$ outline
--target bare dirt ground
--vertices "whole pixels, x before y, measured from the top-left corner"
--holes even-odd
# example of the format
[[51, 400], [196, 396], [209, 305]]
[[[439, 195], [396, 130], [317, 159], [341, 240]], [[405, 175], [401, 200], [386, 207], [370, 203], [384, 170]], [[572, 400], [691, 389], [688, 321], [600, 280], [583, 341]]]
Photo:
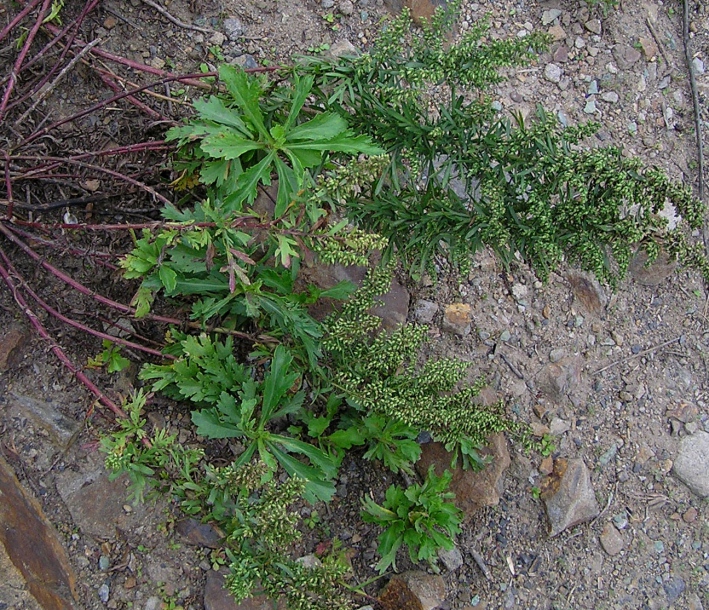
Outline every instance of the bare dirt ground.
[[[585, 275], [566, 268], [542, 285], [523, 264], [506, 273], [488, 253], [478, 253], [468, 278], [438, 277], [411, 288], [410, 320], [419, 321], [422, 301], [433, 303], [431, 353], [466, 358], [519, 419], [533, 423], [538, 434], [554, 436], [549, 456], [527, 455], [513, 447], [498, 506], [482, 509], [468, 522], [457, 542], [464, 563], [451, 571], [443, 570], [448, 592], [442, 608], [542, 608], [546, 609], [669, 608], [700, 610], [709, 606], [709, 530], [706, 501], [679, 480], [674, 467], [684, 440], [709, 431], [707, 360], [709, 353], [709, 296], [697, 273], [640, 265], [615, 291], [600, 287]], [[78, 578], [81, 608], [203, 608], [205, 583], [223, 556], [179, 533], [169, 503], [131, 507], [122, 481], [107, 482], [96, 447], [97, 431], [109, 424], [100, 407], [92, 420], [83, 420], [93, 400], [48, 351], [46, 342], [27, 333], [8, 371], [0, 374], [0, 450], [58, 529]], [[549, 31], [556, 41], [537, 63], [515, 73], [493, 93], [501, 112], [530, 113], [539, 102], [570, 124], [592, 119], [603, 125], [598, 137], [696, 186], [697, 158], [692, 103], [682, 38], [682, 4], [674, 2], [627, 0], [610, 12], [572, 0], [483, 2], [463, 2], [461, 30], [488, 15], [494, 36], [524, 36], [533, 30]], [[287, 61], [296, 53], [327, 53], [329, 46], [345, 40], [364, 50], [386, 10], [380, 0], [329, 0], [288, 3], [272, 0], [175, 1], [164, 5], [180, 26], [142, 0], [105, 1], [89, 15], [81, 35], [85, 41], [101, 38], [101, 48], [159, 69], [188, 72], [226, 60], [249, 67]], [[304, 553], [323, 539], [337, 535], [351, 551], [358, 582], [373, 576], [377, 532], [357, 519], [360, 496], [391, 484], [391, 475], [353, 460], [343, 465], [336, 503], [319, 511], [322, 521], [305, 533]], [[537, 495], [557, 459], [582, 459], [588, 469], [601, 515], [550, 538], [544, 502]], [[162, 119], [147, 120], [134, 108], [118, 104], [98, 117], [89, 116], [55, 134], [67, 148], [79, 149], [82, 137], [106, 147], [161, 133]], [[56, 120], [107, 95], [94, 73], [79, 65], [28, 121]], [[690, 3], [690, 32], [703, 122], [708, 119], [706, 104], [709, 21], [705, 4]], [[98, 215], [110, 222], [154, 214], [138, 196], [71, 209], [81, 220]], [[59, 253], [47, 253], [48, 260], [125, 300], [111, 270], [96, 271]], [[101, 349], [77, 332], [48, 320], [48, 327], [74, 361], [82, 364]], [[454, 302], [472, 306], [472, 329], [462, 337], [444, 330], [444, 308]], [[156, 417], [180, 432], [182, 442], [194, 441], [185, 411], [166, 403]], [[26, 261], [21, 268], [69, 311], [83, 308]], [[8, 290], [0, 290], [0, 329], [26, 324]], [[90, 376], [125, 395], [133, 380], [130, 376]], [[29, 602], [0, 599], [0, 608], [30, 608]], [[166, 116], [180, 116], [179, 100], [162, 106]], [[108, 246], [115, 253], [128, 246], [122, 237]], [[0, 59], [5, 65], [13, 50], [1, 49]], [[5, 6], [0, 26], [15, 12]], [[159, 331], [147, 326], [138, 330], [149, 336]], [[111, 192], [108, 180], [97, 191]]]

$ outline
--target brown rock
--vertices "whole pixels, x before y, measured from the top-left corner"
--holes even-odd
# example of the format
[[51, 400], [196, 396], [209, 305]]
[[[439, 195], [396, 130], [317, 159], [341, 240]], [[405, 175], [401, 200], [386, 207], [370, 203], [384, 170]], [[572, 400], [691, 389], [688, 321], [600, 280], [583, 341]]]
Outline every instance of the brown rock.
[[552, 37], [554, 41], [558, 41], [566, 39], [566, 33], [562, 27], [558, 25], [555, 25], [549, 28], [548, 32]]
[[[510, 465], [510, 458], [505, 437], [502, 433], [490, 435], [490, 445], [480, 451], [482, 457], [489, 456], [492, 461], [482, 471], [464, 470], [458, 465], [452, 469], [451, 491], [455, 493], [455, 503], [465, 514], [466, 519], [471, 517], [476, 511], [485, 506], [496, 506], [499, 502], [503, 474]], [[451, 470], [451, 463], [453, 455], [444, 448], [442, 443], [433, 442], [422, 445], [422, 454], [416, 465], [418, 472], [424, 477], [428, 471], [432, 464], [438, 477], [446, 470]]]
[[650, 60], [654, 58], [658, 55], [658, 48], [653, 38], [649, 37], [640, 37], [639, 42], [646, 60]]
[[686, 523], [691, 523], [695, 522], [698, 516], [698, 512], [696, 508], [691, 507], [683, 513], [682, 518]]
[[24, 490], [8, 464], [0, 456], [0, 539], [9, 558], [22, 575], [29, 591], [44, 610], [72, 610], [77, 609], [76, 577], [71, 567], [65, 550], [56, 532], [44, 514], [38, 501]]
[[2, 607], [6, 608], [28, 610], [42, 610], [41, 606], [29, 592], [25, 580], [22, 575], [15, 566], [6, 552], [4, 546], [0, 543], [0, 604], [4, 604]]
[[423, 19], [428, 20], [434, 15], [436, 8], [445, 6], [448, 0], [385, 0], [385, 6], [393, 13], [398, 14], [405, 7], [410, 9], [412, 18], [415, 23], [421, 24]]
[[640, 52], [631, 46], [623, 44], [618, 44], [613, 48], [612, 53], [615, 60], [619, 68], [623, 70], [628, 69], [640, 60], [642, 56]]
[[550, 525], [549, 535], [553, 537], [566, 529], [595, 518], [600, 512], [591, 483], [588, 470], [582, 459], [575, 459], [569, 460], [559, 459], [555, 461], [552, 475], [543, 482], [541, 496], [544, 501]]
[[28, 335], [25, 329], [18, 325], [14, 325], [0, 339], [0, 372], [5, 371], [15, 366], [19, 363], [21, 356], [21, 352], [27, 340]]
[[553, 471], [553, 459], [551, 456], [547, 456], [542, 459], [539, 469], [540, 473], [544, 475], [550, 475]]
[[579, 357], [567, 357], [555, 363], [550, 363], [543, 367], [538, 376], [537, 382], [538, 388], [544, 396], [556, 403], [562, 403], [566, 398], [566, 394], [572, 389], [580, 384], [581, 380], [581, 369], [583, 362]]
[[588, 313], [598, 317], [602, 315], [605, 308], [606, 298], [600, 285], [596, 279], [585, 273], [581, 272], [572, 272], [567, 275], [567, 280], [569, 283], [574, 296], [574, 302], [579, 305]]
[[446, 306], [442, 323], [442, 330], [453, 333], [462, 337], [468, 335], [471, 329], [472, 313], [472, 309], [470, 305], [462, 303], [455, 303]]
[[[350, 282], [356, 286], [360, 286], [366, 275], [366, 269], [358, 266], [329, 265], [315, 264], [308, 267], [303, 266], [301, 277], [298, 282], [300, 286], [312, 284], [321, 289], [327, 289], [331, 288], [340, 282]], [[393, 330], [407, 321], [410, 296], [407, 289], [394, 277], [390, 289], [387, 293], [376, 298], [381, 304], [372, 308], [371, 313], [379, 317], [382, 321], [382, 327], [387, 330]], [[321, 321], [337, 307], [337, 302], [327, 299], [322, 299], [310, 307], [310, 315]]]
[[665, 412], [666, 418], [674, 418], [685, 424], [694, 421], [698, 415], [698, 409], [695, 405], [688, 403], [682, 403]]
[[445, 599], [446, 593], [445, 583], [441, 575], [432, 575], [418, 570], [414, 570], [395, 575], [388, 583], [380, 595], [380, 602], [385, 610], [432, 610], [442, 604]]
[[194, 519], [190, 518], [182, 520], [177, 523], [175, 528], [178, 533], [184, 538], [187, 543], [210, 548], [218, 548], [224, 536], [213, 526], [209, 524], [202, 523]]
[[655, 261], [647, 265], [648, 257], [647, 253], [641, 250], [635, 255], [630, 264], [629, 270], [632, 278], [641, 285], [652, 286], [658, 285], [665, 281], [677, 269], [677, 262], [669, 257], [666, 253], [661, 252]]
[[116, 534], [116, 529], [127, 530], [144, 522], [146, 515], [145, 504], [138, 505], [129, 513], [123, 510], [128, 494], [124, 476], [110, 482], [107, 473], [101, 464], [97, 464], [85, 471], [75, 472], [67, 470], [57, 475], [57, 488], [72, 516], [73, 521], [84, 533], [99, 538], [113, 538]]
[[609, 556], [614, 556], [621, 552], [625, 546], [625, 542], [621, 534], [611, 523], [607, 523], [604, 528], [600, 536], [600, 541], [603, 548]]

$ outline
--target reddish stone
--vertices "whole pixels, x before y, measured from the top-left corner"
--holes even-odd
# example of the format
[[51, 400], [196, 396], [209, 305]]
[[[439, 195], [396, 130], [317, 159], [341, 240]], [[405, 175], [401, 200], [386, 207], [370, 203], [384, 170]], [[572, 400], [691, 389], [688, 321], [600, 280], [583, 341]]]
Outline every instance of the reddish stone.
[[66, 552], [58, 535], [44, 514], [38, 501], [25, 491], [6, 462], [0, 457], [0, 539], [10, 559], [25, 579], [29, 591], [44, 610], [77, 610], [76, 577], [70, 565]]

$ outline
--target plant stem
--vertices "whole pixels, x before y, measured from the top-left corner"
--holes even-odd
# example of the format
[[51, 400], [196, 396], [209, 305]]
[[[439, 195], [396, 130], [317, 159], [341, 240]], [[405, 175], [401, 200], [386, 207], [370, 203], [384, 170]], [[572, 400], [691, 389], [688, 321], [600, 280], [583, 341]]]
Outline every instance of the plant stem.
[[168, 354], [163, 354], [161, 351], [138, 344], [116, 336], [109, 335], [100, 331], [91, 328], [62, 314], [47, 303], [33, 290], [19, 272], [14, 267], [9, 259], [2, 249], [0, 249], [0, 257], [4, 260], [7, 270], [16, 278], [18, 282], [30, 297], [35, 300], [37, 304], [50, 314], [62, 322], [66, 324], [96, 337], [162, 358], [174, 360], [177, 358]]
[[5, 92], [0, 103], [0, 122], [2, 122], [11, 95], [17, 80], [18, 74], [27, 55], [37, 33], [42, 24], [43, 20], [52, 0], [44, 0], [36, 21], [29, 33], [11, 71], [9, 80], [6, 86]]
[[0, 276], [5, 282], [14, 298], [32, 325], [41, 337], [49, 343], [51, 350], [67, 369], [91, 392], [97, 397], [99, 401], [121, 418], [126, 418], [126, 414], [89, 379], [82, 370], [75, 366], [60, 347], [46, 330], [34, 312], [30, 309], [25, 300], [19, 292], [7, 270], [0, 263]]

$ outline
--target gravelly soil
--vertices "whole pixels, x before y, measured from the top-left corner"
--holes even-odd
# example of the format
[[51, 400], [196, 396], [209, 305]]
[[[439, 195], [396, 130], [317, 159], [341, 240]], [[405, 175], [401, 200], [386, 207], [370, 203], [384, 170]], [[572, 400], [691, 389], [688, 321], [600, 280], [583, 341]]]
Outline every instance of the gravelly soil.
[[[571, 270], [562, 270], [543, 285], [521, 264], [507, 273], [486, 253], [479, 253], [468, 278], [452, 278], [443, 273], [427, 286], [412, 286], [412, 312], [420, 298], [438, 303], [429, 349], [432, 355], [456, 355], [473, 362], [473, 373], [484, 375], [516, 416], [556, 435], [553, 457], [583, 458], [603, 513], [595, 520], [549, 539], [543, 503], [535, 497], [547, 464], [514, 448], [499, 506], [483, 509], [466, 526], [458, 541], [465, 565], [446, 577], [449, 608], [700, 608], [709, 606], [709, 532], [705, 504], [671, 473], [681, 438], [697, 430], [709, 430], [707, 371], [709, 333], [706, 289], [696, 274], [682, 270], [663, 278], [662, 269], [639, 270], [613, 292], [596, 286], [588, 290]], [[493, 94], [502, 112], [530, 113], [538, 102], [570, 123], [591, 119], [601, 122], [600, 142], [613, 143], [695, 185], [696, 150], [689, 81], [682, 48], [680, 4], [627, 0], [615, 11], [589, 10], [584, 2], [464, 2], [461, 29], [488, 14], [494, 36], [523, 36], [535, 29], [549, 30], [558, 40], [538, 63], [513, 75]], [[103, 514], [120, 526], [89, 532], [77, 525], [87, 511], [66, 493], [67, 486], [98, 467], [94, 427], [104, 426], [104, 419], [81, 425], [82, 434], [64, 455], [58, 453], [46, 431], [16, 405], [15, 394], [58, 403], [65, 416], [81, 423], [90, 400], [37, 339], [24, 347], [24, 359], [2, 378], [2, 449], [64, 537], [81, 584], [82, 605], [87, 608], [155, 608], [168, 598], [191, 609], [201, 608], [204, 574], [220, 555], [188, 546], [173, 530], [174, 521], [166, 504], [134, 510], [126, 504], [121, 484], [95, 492], [113, 501]], [[288, 4], [267, 0], [188, 3], [177, 0], [167, 7], [179, 20], [215, 29], [215, 34], [191, 31], [168, 22], [140, 0], [102, 3], [85, 38], [101, 36], [104, 48], [156, 67], [189, 70], [202, 61], [213, 65], [219, 57], [245, 64], [286, 60], [296, 52], [320, 51], [343, 38], [364, 49], [386, 7], [375, 1]], [[329, 509], [319, 508], [323, 523], [307, 533], [302, 550], [307, 552], [328, 535], [338, 535], [354, 550], [353, 562], [359, 581], [372, 576], [376, 531], [357, 520], [358, 498], [371, 491], [376, 496], [391, 483], [391, 475], [353, 461], [344, 465], [336, 502]], [[444, 305], [461, 302], [472, 305], [473, 329], [463, 339], [439, 329]], [[704, 7], [691, 4], [692, 47], [700, 63], [706, 61], [709, 21]], [[93, 347], [76, 344], [76, 334], [59, 336], [76, 360], [85, 362]], [[0, 292], [3, 328], [20, 317], [6, 289]], [[558, 392], [549, 386], [550, 364], [560, 366], [572, 381]], [[163, 417], [190, 441], [182, 412], [166, 405]], [[223, 17], [239, 17], [244, 35], [232, 41], [224, 34]], [[618, 553], [611, 556], [599, 540], [615, 526]], [[705, 114], [707, 75], [697, 73], [699, 94]], [[65, 89], [60, 92], [67, 107], [84, 104]], [[490, 571], [487, 579], [472, 555], [478, 553]], [[108, 602], [100, 601], [100, 586], [108, 585]], [[124, 392], [126, 379], [109, 380]]]

